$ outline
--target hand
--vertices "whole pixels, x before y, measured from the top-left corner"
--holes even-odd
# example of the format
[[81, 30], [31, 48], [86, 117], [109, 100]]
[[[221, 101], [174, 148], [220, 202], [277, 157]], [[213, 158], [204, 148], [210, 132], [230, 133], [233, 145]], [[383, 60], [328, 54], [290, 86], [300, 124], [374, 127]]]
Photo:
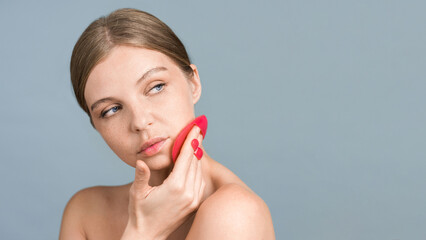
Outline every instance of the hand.
[[150, 177], [150, 171], [147, 165], [141, 160], [137, 160], [136, 167], [135, 180], [132, 185], [129, 192], [129, 220], [122, 239], [136, 239], [136, 237], [143, 239], [165, 239], [185, 221], [189, 218], [191, 213], [199, 207], [204, 192], [205, 184], [202, 175], [202, 161], [197, 159], [202, 153], [202, 149], [195, 146], [193, 139], [197, 139], [201, 145], [202, 137], [198, 126], [194, 126], [189, 133], [183, 145], [174, 167], [167, 179], [161, 185], [153, 187], [148, 185]]

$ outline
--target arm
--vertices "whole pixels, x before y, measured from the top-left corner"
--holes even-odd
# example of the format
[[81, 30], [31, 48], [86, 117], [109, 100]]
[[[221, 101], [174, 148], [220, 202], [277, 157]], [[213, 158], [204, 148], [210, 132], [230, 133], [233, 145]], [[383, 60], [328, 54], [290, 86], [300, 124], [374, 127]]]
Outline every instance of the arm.
[[84, 199], [86, 194], [84, 193], [88, 190], [81, 190], [74, 195], [69, 201], [66, 206], [63, 214], [60, 231], [59, 240], [85, 240], [86, 238], [82, 224], [82, 220], [84, 216], [85, 211], [84, 210], [84, 203], [85, 203]]
[[222, 187], [205, 201], [200, 207], [197, 213], [190, 231], [187, 237], [188, 240], [199, 239], [207, 240], [219, 239], [223, 240], [232, 239], [274, 240], [275, 236], [271, 216], [268, 208], [264, 201], [251, 191], [236, 184], [229, 184]]

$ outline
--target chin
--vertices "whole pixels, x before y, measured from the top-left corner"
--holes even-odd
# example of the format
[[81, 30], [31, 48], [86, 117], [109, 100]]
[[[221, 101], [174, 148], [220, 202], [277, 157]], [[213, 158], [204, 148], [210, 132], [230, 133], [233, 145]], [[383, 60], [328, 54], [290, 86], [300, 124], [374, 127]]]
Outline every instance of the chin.
[[167, 155], [159, 154], [159, 155], [148, 157], [150, 158], [142, 159], [147, 165], [151, 171], [154, 171], [167, 170], [171, 168], [173, 164], [171, 157]]

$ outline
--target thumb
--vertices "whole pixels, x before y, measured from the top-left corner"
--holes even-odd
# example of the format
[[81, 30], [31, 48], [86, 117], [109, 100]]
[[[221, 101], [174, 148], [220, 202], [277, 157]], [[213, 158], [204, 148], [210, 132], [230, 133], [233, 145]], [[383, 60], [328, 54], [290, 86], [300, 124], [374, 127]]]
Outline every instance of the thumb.
[[133, 185], [135, 191], [140, 193], [143, 194], [148, 195], [151, 188], [148, 184], [149, 183], [150, 175], [150, 170], [146, 163], [141, 160], [137, 160], [135, 170], [135, 179]]

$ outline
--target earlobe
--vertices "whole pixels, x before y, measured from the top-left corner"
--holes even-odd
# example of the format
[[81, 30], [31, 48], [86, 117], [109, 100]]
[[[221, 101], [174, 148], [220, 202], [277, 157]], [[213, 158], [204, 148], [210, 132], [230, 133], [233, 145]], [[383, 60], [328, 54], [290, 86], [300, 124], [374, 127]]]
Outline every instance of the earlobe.
[[199, 74], [197, 68], [194, 64], [191, 64], [190, 66], [193, 70], [193, 75], [190, 81], [193, 100], [193, 104], [197, 103], [201, 96], [201, 91], [202, 89]]

